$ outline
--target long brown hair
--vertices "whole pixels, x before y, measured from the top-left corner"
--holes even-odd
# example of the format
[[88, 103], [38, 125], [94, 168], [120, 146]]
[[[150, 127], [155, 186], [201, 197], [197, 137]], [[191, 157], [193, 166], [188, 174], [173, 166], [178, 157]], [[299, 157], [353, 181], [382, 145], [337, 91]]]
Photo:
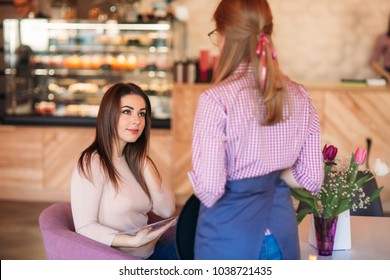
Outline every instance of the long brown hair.
[[158, 175], [158, 171], [153, 162], [148, 156], [148, 148], [151, 126], [151, 105], [148, 97], [144, 91], [136, 85], [131, 83], [117, 83], [109, 88], [103, 97], [101, 101], [97, 118], [96, 131], [96, 135], [94, 140], [91, 145], [82, 152], [78, 162], [78, 167], [81, 173], [89, 180], [93, 182], [91, 171], [91, 163], [92, 157], [96, 152], [100, 158], [100, 163], [106, 178], [111, 181], [116, 191], [118, 191], [119, 187], [118, 182], [121, 178], [113, 163], [113, 145], [118, 139], [117, 125], [120, 115], [120, 103], [123, 96], [132, 94], [137, 95], [143, 98], [145, 102], [146, 108], [145, 127], [141, 135], [135, 143], [127, 143], [124, 148], [123, 154], [128, 165], [135, 178], [147, 195], [150, 196], [142, 171], [147, 159], [155, 169]]
[[272, 44], [271, 36], [273, 31], [273, 17], [267, 0], [222, 0], [216, 10], [213, 17], [216, 24], [216, 30], [225, 36], [225, 40], [214, 75], [214, 81], [219, 82], [231, 75], [241, 62], [252, 63], [258, 83], [259, 90], [261, 90], [266, 110], [266, 115], [263, 121], [263, 125], [271, 125], [280, 122], [283, 118], [283, 96], [282, 75], [277, 60], [272, 57], [272, 52], [269, 44], [265, 44], [266, 50], [266, 76], [264, 89], [261, 89], [262, 64], [260, 58], [255, 54], [259, 43], [259, 36], [262, 32], [266, 35]]

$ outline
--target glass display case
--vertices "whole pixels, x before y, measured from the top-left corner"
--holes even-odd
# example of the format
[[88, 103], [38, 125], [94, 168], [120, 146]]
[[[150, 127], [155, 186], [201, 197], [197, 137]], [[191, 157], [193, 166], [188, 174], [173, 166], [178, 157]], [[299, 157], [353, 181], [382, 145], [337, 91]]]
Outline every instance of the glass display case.
[[2, 123], [78, 125], [94, 125], [102, 96], [111, 85], [117, 82], [132, 82], [137, 84], [148, 93], [152, 104], [152, 127], [169, 127], [171, 112], [171, 92], [173, 84], [173, 62], [184, 57], [185, 27], [182, 23], [174, 21], [153, 23], [118, 23], [114, 21], [108, 21], [104, 23], [87, 21], [80, 22], [58, 21], [43, 19], [7, 19], [3, 21], [4, 27], [4, 50], [6, 85], [6, 107]]

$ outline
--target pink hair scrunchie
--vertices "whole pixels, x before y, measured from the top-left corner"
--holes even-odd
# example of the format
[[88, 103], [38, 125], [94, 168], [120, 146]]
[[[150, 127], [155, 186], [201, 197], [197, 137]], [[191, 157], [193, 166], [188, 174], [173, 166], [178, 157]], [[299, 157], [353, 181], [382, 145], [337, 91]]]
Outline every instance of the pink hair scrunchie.
[[272, 57], [275, 61], [276, 57], [276, 53], [273, 46], [271, 42], [266, 34], [262, 32], [259, 37], [259, 42], [256, 51], [256, 55], [261, 58], [262, 66], [261, 89], [263, 90], [265, 86], [266, 70], [266, 45], [268, 45], [270, 49]]

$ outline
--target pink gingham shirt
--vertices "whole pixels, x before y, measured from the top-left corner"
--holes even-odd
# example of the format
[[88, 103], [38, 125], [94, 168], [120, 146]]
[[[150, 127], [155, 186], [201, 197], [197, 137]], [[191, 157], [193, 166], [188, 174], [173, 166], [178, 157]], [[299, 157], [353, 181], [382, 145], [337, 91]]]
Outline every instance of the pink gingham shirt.
[[260, 93], [257, 89], [253, 69], [242, 63], [230, 77], [202, 93], [199, 99], [193, 130], [192, 157], [193, 170], [188, 173], [195, 195], [208, 207], [213, 206], [224, 193], [226, 181], [255, 177], [292, 167], [293, 176], [300, 185], [313, 193], [318, 193], [323, 179], [323, 168], [319, 120], [308, 93], [302, 86], [298, 85], [286, 78], [284, 83], [289, 105], [285, 101], [284, 121], [275, 125], [269, 126], [260, 125], [265, 111]]

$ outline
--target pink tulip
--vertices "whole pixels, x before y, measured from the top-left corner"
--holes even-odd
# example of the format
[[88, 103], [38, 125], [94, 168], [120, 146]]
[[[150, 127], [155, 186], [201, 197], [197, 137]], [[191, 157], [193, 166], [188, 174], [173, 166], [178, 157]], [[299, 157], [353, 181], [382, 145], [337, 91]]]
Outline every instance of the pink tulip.
[[336, 147], [332, 145], [329, 146], [325, 145], [322, 152], [323, 153], [323, 157], [326, 164], [334, 164], [334, 160], [336, 156], [338, 151], [337, 147]]
[[357, 149], [354, 156], [355, 162], [356, 163], [360, 165], [361, 165], [365, 162], [367, 153], [364, 149], [360, 148], [357, 148]]

